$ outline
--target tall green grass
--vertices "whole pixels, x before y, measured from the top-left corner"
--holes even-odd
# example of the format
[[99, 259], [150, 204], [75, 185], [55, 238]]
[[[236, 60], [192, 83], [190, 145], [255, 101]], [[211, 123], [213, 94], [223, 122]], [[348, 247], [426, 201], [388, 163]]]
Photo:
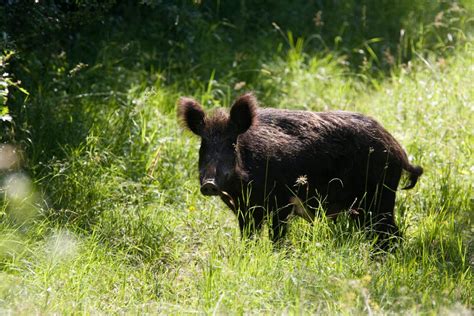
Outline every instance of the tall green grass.
[[[364, 83], [352, 75], [337, 59], [316, 57], [302, 58], [289, 55], [290, 61], [278, 60], [263, 65], [259, 91], [265, 105], [304, 108], [315, 110], [340, 108], [359, 111], [376, 117], [400, 140], [414, 160], [425, 168], [426, 172], [415, 189], [397, 194], [397, 220], [405, 233], [403, 244], [395, 253], [373, 257], [371, 243], [351, 227], [345, 218], [333, 223], [319, 218], [313, 227], [300, 220], [294, 220], [286, 246], [276, 252], [266, 236], [248, 243], [241, 241], [234, 216], [219, 200], [201, 197], [198, 189], [196, 168], [198, 141], [178, 127], [173, 109], [179, 88], [158, 83], [151, 89], [132, 89], [127, 93], [124, 106], [110, 106], [92, 124], [82, 145], [64, 147], [63, 157], [51, 162], [44, 177], [20, 198], [30, 202], [33, 215], [15, 217], [15, 203], [9, 195], [5, 195], [0, 224], [0, 306], [4, 312], [22, 313], [115, 312], [183, 313], [416, 313], [468, 314], [473, 307], [472, 180], [472, 112], [473, 92], [468, 89], [474, 70], [470, 64], [470, 53], [467, 49], [440, 63], [437, 59], [418, 60], [409, 68], [404, 68], [379, 85], [363, 91]], [[212, 92], [201, 90], [202, 99]], [[93, 98], [84, 105], [95, 106]]]

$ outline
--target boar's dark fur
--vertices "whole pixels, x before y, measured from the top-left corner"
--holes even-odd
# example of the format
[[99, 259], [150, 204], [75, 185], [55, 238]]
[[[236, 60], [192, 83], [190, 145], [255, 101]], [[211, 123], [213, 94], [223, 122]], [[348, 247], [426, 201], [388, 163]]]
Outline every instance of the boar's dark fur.
[[208, 117], [197, 101], [189, 98], [180, 98], [178, 106], [178, 115], [184, 126], [202, 138], [199, 156], [199, 169], [201, 192], [205, 195], [219, 195], [237, 216], [242, 236], [250, 236], [260, 229], [265, 219], [271, 219], [270, 237], [276, 242], [286, 234], [288, 219], [292, 213], [311, 221], [322, 206], [329, 218], [346, 211], [379, 236], [379, 240], [386, 240], [391, 236], [400, 236], [394, 220], [394, 208], [396, 192], [403, 170], [408, 171], [410, 183], [403, 189], [413, 188], [423, 171], [422, 167], [410, 165], [405, 152], [396, 140], [375, 120], [361, 114], [342, 111], [319, 112], [258, 108], [256, 97], [251, 94], [245, 94], [237, 99], [232, 106], [229, 114], [220, 108]]

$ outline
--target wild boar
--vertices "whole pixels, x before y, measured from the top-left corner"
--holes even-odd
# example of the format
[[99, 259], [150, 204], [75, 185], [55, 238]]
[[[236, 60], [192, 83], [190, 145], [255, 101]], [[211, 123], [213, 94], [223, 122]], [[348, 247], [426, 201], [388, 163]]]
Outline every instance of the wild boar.
[[202, 195], [219, 196], [237, 217], [242, 236], [251, 236], [261, 229], [263, 221], [269, 220], [271, 238], [275, 243], [287, 234], [287, 224], [291, 214], [296, 214], [312, 222], [318, 209], [324, 209], [329, 218], [346, 211], [384, 240], [392, 236], [400, 236], [394, 217], [394, 209], [396, 193], [403, 170], [409, 173], [409, 184], [402, 189], [413, 188], [424, 169], [409, 163], [406, 153], [392, 135], [373, 119], [362, 114], [342, 111], [317, 112], [268, 108], [259, 108], [257, 99], [249, 92], [237, 98], [228, 113], [220, 108], [208, 116], [196, 100], [182, 97], [178, 102], [178, 117], [186, 128], [201, 138], [201, 146], [199, 152], [199, 175]]

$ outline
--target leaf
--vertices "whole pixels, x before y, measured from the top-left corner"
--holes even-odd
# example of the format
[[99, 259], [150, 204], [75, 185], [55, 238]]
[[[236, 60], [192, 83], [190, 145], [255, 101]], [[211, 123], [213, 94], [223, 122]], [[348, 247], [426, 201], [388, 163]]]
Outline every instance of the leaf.
[[14, 119], [10, 116], [12, 115], [7, 114], [5, 115], [0, 116], [0, 120], [4, 121], [5, 122], [10, 122]]
[[16, 86], [23, 94], [24, 92], [24, 94], [29, 96], [29, 92], [25, 89], [18, 85]]

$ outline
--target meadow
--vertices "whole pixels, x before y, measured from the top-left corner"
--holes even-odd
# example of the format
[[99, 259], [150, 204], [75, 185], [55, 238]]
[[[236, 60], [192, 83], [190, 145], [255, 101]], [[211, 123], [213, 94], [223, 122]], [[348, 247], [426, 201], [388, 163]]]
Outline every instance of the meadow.
[[[472, 315], [474, 306], [474, 174], [474, 73], [473, 4], [469, 1], [400, 1], [397, 5], [382, 7], [372, 0], [360, 7], [355, 0], [339, 6], [335, 1], [296, 2], [291, 12], [284, 1], [276, 1], [271, 9], [264, 2], [232, 4], [188, 2], [146, 1], [141, 5], [105, 6], [96, 19], [84, 13], [90, 22], [63, 26], [58, 12], [59, 27], [48, 20], [43, 30], [50, 40], [28, 28], [29, 22], [12, 4], [5, 16], [24, 28], [7, 28], [12, 40], [4, 42], [2, 87], [8, 88], [2, 110], [2, 144], [0, 148], [0, 314], [411, 314]], [[403, 233], [403, 242], [393, 253], [374, 254], [373, 242], [342, 216], [336, 222], [320, 217], [311, 225], [300, 219], [293, 219], [285, 246], [275, 250], [265, 229], [257, 240], [241, 240], [235, 215], [217, 198], [204, 197], [200, 194], [197, 167], [199, 139], [178, 125], [175, 102], [183, 95], [195, 97], [208, 109], [230, 106], [235, 96], [253, 90], [263, 106], [320, 111], [338, 109], [364, 113], [378, 119], [406, 149], [412, 162], [423, 166], [425, 172], [414, 189], [397, 193], [396, 220]], [[40, 21], [51, 7], [30, 9]]]

